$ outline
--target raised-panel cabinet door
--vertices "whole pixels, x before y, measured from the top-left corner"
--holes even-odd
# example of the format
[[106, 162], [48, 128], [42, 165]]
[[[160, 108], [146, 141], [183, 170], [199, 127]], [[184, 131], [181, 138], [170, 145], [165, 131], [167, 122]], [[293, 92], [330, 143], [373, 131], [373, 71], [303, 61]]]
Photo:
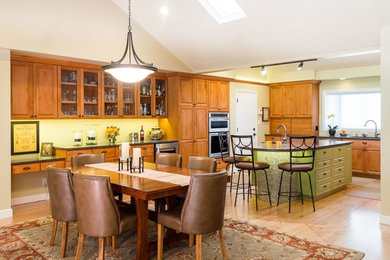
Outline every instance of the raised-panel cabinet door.
[[367, 173], [371, 174], [380, 175], [380, 151], [378, 150], [372, 150], [366, 149], [365, 154], [365, 169]]
[[192, 105], [194, 104], [194, 94], [193, 79], [191, 78], [180, 78], [180, 82], [179, 87], [180, 98], [179, 102], [183, 105], [183, 104]]
[[208, 104], [208, 95], [207, 80], [200, 79], [196, 79], [194, 80], [195, 88], [195, 102], [197, 106], [207, 106]]
[[312, 124], [312, 119], [310, 118], [291, 118], [291, 130], [290, 134], [295, 135], [307, 135], [316, 134], [312, 131], [314, 131]]
[[229, 83], [225, 82], [219, 82], [218, 85], [218, 111], [222, 111], [227, 112], [229, 111]]
[[358, 173], [363, 173], [364, 171], [364, 150], [362, 149], [352, 149], [352, 171]]
[[179, 144], [179, 151], [183, 158], [183, 168], [186, 168], [188, 164], [188, 157], [194, 155], [194, 142], [192, 141], [180, 141]]
[[312, 84], [307, 84], [303, 85], [299, 85], [297, 86], [296, 105], [296, 116], [299, 117], [311, 117], [313, 108], [312, 107], [312, 91], [313, 87]]
[[286, 86], [284, 87], [283, 96], [283, 105], [284, 105], [283, 109], [283, 113], [285, 117], [294, 117], [296, 116], [297, 104], [297, 86], [292, 85], [290, 86]]
[[11, 119], [29, 119], [33, 118], [33, 71], [32, 64], [28, 62], [12, 61], [11, 64]]
[[198, 108], [200, 107], [198, 107], [194, 109], [195, 122], [194, 127], [195, 131], [195, 135], [194, 139], [207, 139], [208, 137], [208, 109], [204, 107]]
[[[284, 124], [286, 126], [287, 130], [287, 134], [291, 134], [291, 119], [289, 118], [274, 118], [270, 120], [270, 134], [277, 134], [277, 133], [277, 129], [280, 124]], [[279, 133], [278, 134], [283, 134], [283, 128], [281, 128]]]
[[283, 97], [283, 91], [284, 87], [282, 86], [272, 86], [270, 89], [270, 117], [283, 117], [283, 106], [284, 102]]
[[194, 144], [195, 150], [195, 155], [198, 156], [204, 157], [208, 157], [208, 143], [207, 139], [205, 140], [196, 140]]
[[35, 97], [34, 108], [35, 116], [38, 118], [44, 118], [49, 119], [57, 118], [57, 66], [48, 64], [34, 64], [34, 73], [35, 77], [34, 84], [34, 99]]
[[191, 140], [191, 142], [194, 138], [194, 111], [193, 107], [180, 107], [179, 110], [179, 139], [182, 140]]
[[214, 81], [208, 81], [209, 102], [209, 110], [212, 111], [218, 111], [218, 82]]

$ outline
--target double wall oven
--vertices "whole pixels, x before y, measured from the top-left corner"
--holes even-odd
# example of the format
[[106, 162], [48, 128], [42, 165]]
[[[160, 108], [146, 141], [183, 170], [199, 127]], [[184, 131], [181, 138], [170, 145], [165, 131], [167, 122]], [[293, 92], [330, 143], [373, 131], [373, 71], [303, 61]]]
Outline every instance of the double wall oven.
[[[229, 133], [229, 113], [226, 113], [217, 112], [213, 113], [209, 113], [209, 157], [216, 158], [220, 158], [221, 156], [221, 150], [219, 140], [219, 133]], [[223, 137], [228, 139], [226, 141], [221, 144], [227, 146], [222, 150], [227, 151], [228, 151], [228, 149], [224, 149], [229, 147], [229, 134], [226, 136]], [[226, 152], [226, 155], [228, 155], [228, 152]]]

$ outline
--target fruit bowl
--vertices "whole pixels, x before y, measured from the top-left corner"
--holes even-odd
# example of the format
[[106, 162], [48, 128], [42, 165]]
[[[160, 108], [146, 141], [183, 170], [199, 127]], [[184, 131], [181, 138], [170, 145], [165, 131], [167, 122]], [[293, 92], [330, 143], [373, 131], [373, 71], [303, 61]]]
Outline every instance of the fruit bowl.
[[148, 134], [152, 140], [157, 140], [161, 139], [161, 137], [165, 134], [164, 130], [158, 127], [153, 127], [152, 129], [148, 131]]

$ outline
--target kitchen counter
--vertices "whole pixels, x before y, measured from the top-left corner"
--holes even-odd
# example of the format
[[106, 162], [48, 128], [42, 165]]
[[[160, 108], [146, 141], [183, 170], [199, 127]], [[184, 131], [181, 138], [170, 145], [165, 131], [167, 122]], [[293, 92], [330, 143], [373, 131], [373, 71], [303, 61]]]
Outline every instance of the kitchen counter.
[[[120, 143], [119, 141], [117, 144], [112, 145], [108, 143], [100, 143], [96, 145], [83, 145], [79, 146], [69, 145], [62, 145], [54, 146], [55, 149], [70, 150], [76, 150], [85, 149], [96, 148], [94, 149], [102, 148], [119, 147]], [[130, 142], [130, 145], [138, 145], [157, 144], [164, 143], [179, 142], [176, 140], [144, 140], [146, 141]]]
[[42, 157], [38, 154], [30, 154], [26, 155], [17, 155], [11, 156], [11, 165], [17, 165], [29, 163], [39, 163], [59, 161], [65, 161], [65, 158], [63, 157], [51, 157], [53, 156], [47, 157]]
[[341, 139], [362, 140], [371, 140], [376, 141], [374, 140], [380, 141], [380, 137], [372, 137], [354, 136], [350, 136], [346, 135], [348, 136], [319, 136], [319, 138], [324, 139]]
[[[257, 151], [267, 151], [280, 152], [284, 152], [289, 151], [290, 147], [289, 144], [282, 144], [282, 147], [278, 148], [277, 148], [275, 143], [273, 143], [271, 148], [267, 148], [265, 142], [259, 142], [258, 144], [254, 144], [254, 150]], [[352, 141], [346, 141], [326, 140], [318, 140], [317, 142], [316, 149], [324, 149], [343, 145], [347, 145], [352, 143]]]

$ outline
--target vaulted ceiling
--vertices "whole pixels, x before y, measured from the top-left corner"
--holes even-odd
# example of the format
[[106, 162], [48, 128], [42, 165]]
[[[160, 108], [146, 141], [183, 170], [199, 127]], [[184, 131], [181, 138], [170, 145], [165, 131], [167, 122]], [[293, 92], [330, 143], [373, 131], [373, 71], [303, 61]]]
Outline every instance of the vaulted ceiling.
[[[197, 0], [132, 0], [132, 17], [146, 30], [195, 72], [203, 72], [246, 67], [253, 65], [263, 64], [309, 58], [325, 58], [348, 53], [380, 49], [380, 27], [388, 23], [389, 1], [381, 0], [274, 0], [236, 0], [248, 17], [232, 22], [219, 24], [211, 17]], [[357, 56], [353, 58], [341, 58], [331, 59], [323, 62], [327, 67], [373, 65], [379, 65], [379, 54], [374, 54]], [[127, 0], [112, 0], [126, 12], [127, 12]], [[169, 15], [163, 15], [160, 11], [163, 6], [168, 9]]]

